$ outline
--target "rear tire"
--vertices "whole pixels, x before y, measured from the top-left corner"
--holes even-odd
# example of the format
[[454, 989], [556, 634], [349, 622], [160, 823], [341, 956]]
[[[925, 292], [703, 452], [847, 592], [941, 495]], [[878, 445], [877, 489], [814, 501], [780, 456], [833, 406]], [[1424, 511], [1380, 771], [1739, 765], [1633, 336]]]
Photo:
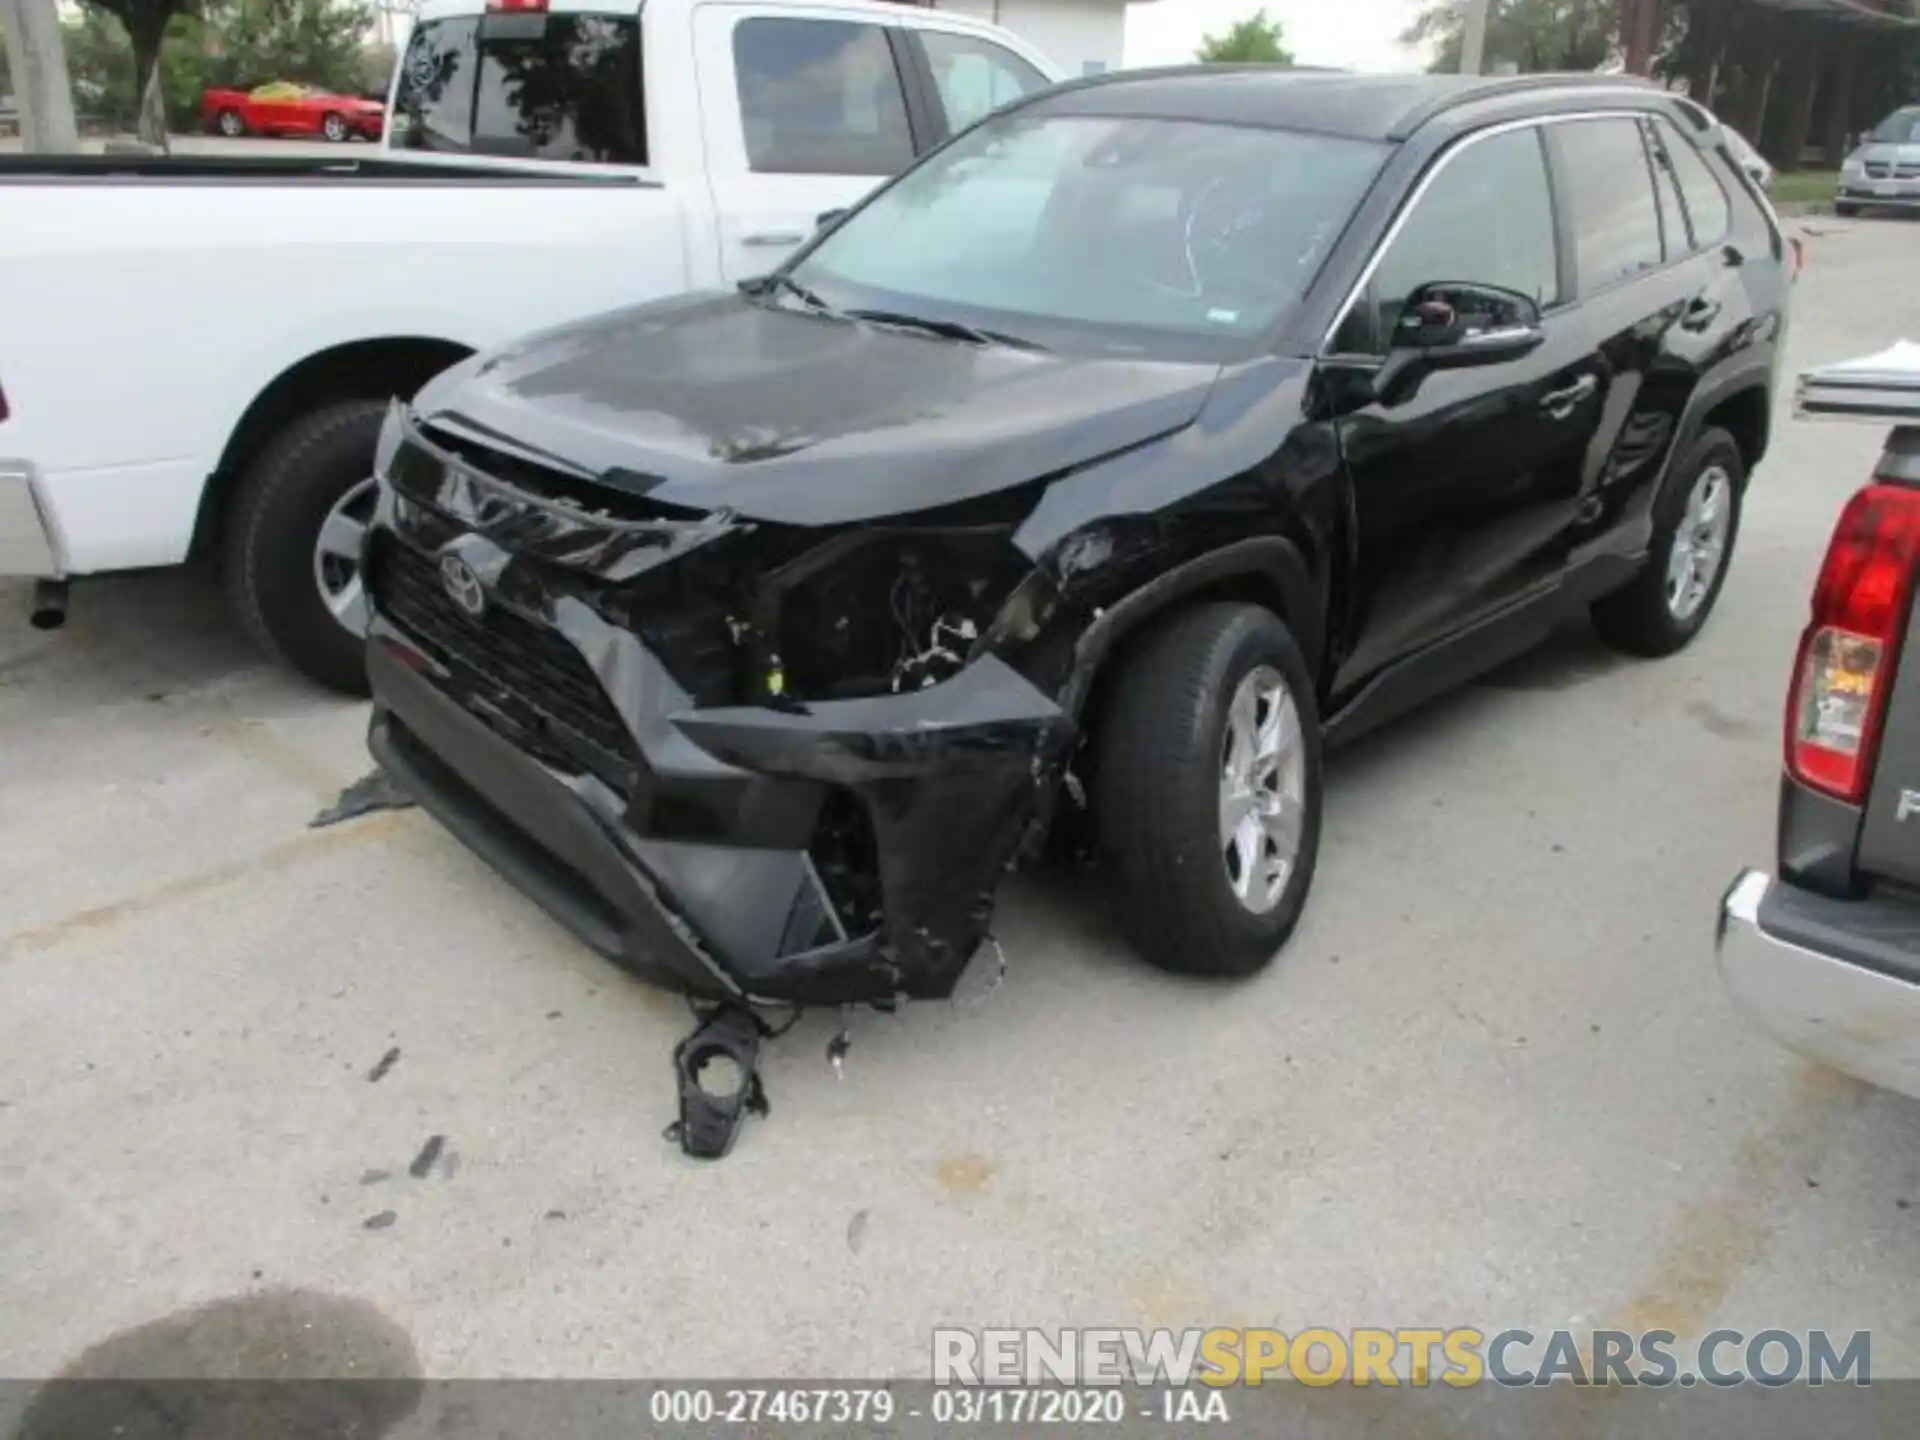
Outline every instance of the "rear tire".
[[[1646, 563], [1630, 584], [1593, 605], [1592, 618], [1601, 637], [1616, 649], [1641, 657], [1658, 658], [1675, 653], [1690, 643], [1704, 627], [1713, 610], [1734, 558], [1747, 473], [1741, 451], [1732, 434], [1717, 428], [1704, 431], [1673, 468], [1669, 485], [1656, 510], [1654, 534]], [[1684, 585], [1677, 600], [1675, 572], [1683, 555], [1676, 547], [1689, 547], [1685, 554], [1699, 555], [1700, 536], [1707, 533], [1693, 507], [1704, 486], [1710, 490], [1717, 475], [1723, 479], [1724, 522], [1717, 560], [1701, 591]]]
[[244, 137], [248, 131], [243, 117], [235, 110], [228, 108], [220, 111], [216, 118], [216, 128], [219, 134], [229, 139]]
[[330, 143], [345, 143], [350, 137], [350, 131], [344, 119], [339, 114], [329, 113], [323, 117], [321, 128], [322, 135]]
[[358, 399], [330, 403], [291, 422], [270, 441], [247, 470], [227, 518], [223, 548], [224, 578], [235, 612], [257, 642], [321, 685], [347, 694], [367, 694], [363, 639], [336, 615], [318, 581], [316, 555], [323, 527], [349, 492], [370, 479], [377, 439], [388, 406], [384, 400]]
[[[1247, 604], [1212, 602], [1177, 614], [1154, 631], [1122, 663], [1099, 721], [1095, 808], [1099, 845], [1128, 937], [1147, 961], [1170, 972], [1212, 976], [1248, 976], [1266, 967], [1291, 935], [1304, 910], [1317, 859], [1322, 808], [1321, 733], [1312, 681], [1298, 646], [1284, 624], [1269, 611]], [[1271, 812], [1248, 806], [1260, 855], [1256, 875], [1286, 847], [1259, 836], [1259, 814], [1286, 812], [1293, 841], [1290, 866], [1244, 900], [1236, 873], [1246, 868], [1228, 807], [1234, 725], [1228, 713], [1246, 685], [1271, 690], [1276, 680], [1296, 723], [1291, 747], [1278, 743], [1273, 796], [1299, 796]], [[1250, 711], [1263, 736], [1273, 707]]]

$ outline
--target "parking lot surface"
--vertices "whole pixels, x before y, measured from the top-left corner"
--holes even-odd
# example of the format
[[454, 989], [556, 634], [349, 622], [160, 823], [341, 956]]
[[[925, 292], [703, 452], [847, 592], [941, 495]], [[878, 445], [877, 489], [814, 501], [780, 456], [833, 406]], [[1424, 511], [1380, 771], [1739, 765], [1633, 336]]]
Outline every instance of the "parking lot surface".
[[[924, 1376], [936, 1324], [1390, 1326], [1874, 1329], [1873, 1376], [1920, 1375], [1920, 1108], [1798, 1061], [1748, 1027], [1720, 989], [1710, 956], [1716, 901], [1739, 865], [1771, 862], [1782, 697], [1810, 583], [1842, 499], [1869, 475], [1881, 432], [1778, 420], [1719, 612], [1694, 648], [1662, 664], [1618, 661], [1583, 630], [1366, 741], [1331, 764], [1324, 859], [1305, 924], [1275, 967], [1247, 984], [1188, 984], [1145, 969], [1119, 942], [1094, 881], [1048, 874], [1011, 885], [998, 927], [1013, 968], [1000, 990], [974, 1005], [855, 1016], [844, 1079], [823, 1058], [835, 1020], [816, 1015], [769, 1050], [771, 1112], [721, 1165], [688, 1162], [661, 1135], [674, 1110], [670, 1050], [689, 1027], [686, 1005], [603, 964], [416, 811], [309, 831], [307, 820], [367, 768], [364, 706], [323, 698], [257, 657], [229, 624], [209, 583], [186, 576], [126, 578], [77, 587], [65, 632], [28, 631], [23, 586], [0, 586], [0, 1295], [0, 1372], [47, 1375], [90, 1348], [205, 1302], [255, 1295], [285, 1315], [343, 1314], [340, 1355], [397, 1344], [430, 1376]], [[1797, 294], [1790, 370], [1920, 336], [1912, 224], [1807, 222], [1811, 266]], [[272, 1368], [242, 1335], [222, 1363]]]

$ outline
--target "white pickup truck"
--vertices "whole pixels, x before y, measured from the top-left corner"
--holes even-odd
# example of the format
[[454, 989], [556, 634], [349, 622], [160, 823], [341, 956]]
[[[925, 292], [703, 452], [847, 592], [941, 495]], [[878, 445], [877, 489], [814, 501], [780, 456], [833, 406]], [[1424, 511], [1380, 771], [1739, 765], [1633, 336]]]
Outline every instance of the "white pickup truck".
[[1043, 56], [1003, 30], [942, 11], [855, 0], [682, 0], [428, 0], [397, 69], [380, 156], [143, 159], [18, 157], [0, 159], [0, 575], [35, 577], [35, 623], [59, 624], [70, 577], [214, 558], [249, 631], [313, 679], [342, 690], [362, 690], [358, 556], [374, 443], [385, 405], [473, 351], [596, 311], [735, 282], [771, 270], [824, 221], [983, 113], [1058, 77]]

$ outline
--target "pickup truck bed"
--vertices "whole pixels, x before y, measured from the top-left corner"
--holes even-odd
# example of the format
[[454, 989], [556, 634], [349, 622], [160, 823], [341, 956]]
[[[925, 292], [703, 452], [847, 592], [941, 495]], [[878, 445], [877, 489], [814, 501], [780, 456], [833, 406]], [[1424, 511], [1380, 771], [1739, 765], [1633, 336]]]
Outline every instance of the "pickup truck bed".
[[[1794, 685], [1779, 828], [1779, 876], [1749, 870], [1737, 878], [1723, 901], [1719, 932], [1720, 966], [1729, 991], [1764, 1028], [1799, 1051], [1887, 1088], [1920, 1097], [1920, 630], [1910, 615], [1920, 569], [1920, 425], [1895, 428], [1871, 485], [1849, 505], [1829, 550]], [[1803, 415], [1902, 421], [1920, 420], [1920, 347], [1903, 347], [1887, 355], [1803, 378], [1799, 406]], [[1857, 732], [1857, 765], [1833, 768], [1822, 749], [1807, 750], [1806, 735], [1849, 743]], [[1837, 633], [1856, 649], [1824, 675], [1842, 684], [1822, 685], [1823, 636]]]

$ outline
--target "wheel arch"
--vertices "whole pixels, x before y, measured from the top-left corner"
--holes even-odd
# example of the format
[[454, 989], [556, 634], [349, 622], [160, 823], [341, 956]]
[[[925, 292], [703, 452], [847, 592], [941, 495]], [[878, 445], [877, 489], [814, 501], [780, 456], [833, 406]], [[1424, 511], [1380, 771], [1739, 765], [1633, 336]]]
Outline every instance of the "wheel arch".
[[1098, 711], [1098, 696], [1119, 661], [1147, 632], [1176, 613], [1198, 603], [1232, 600], [1258, 605], [1277, 614], [1293, 633], [1312, 675], [1320, 674], [1327, 641], [1327, 609], [1323, 591], [1301, 550], [1285, 536], [1261, 535], [1234, 541], [1184, 561], [1140, 585], [1100, 613], [1075, 644], [1072, 671], [1061, 695], [1062, 708], [1084, 729]]
[[1757, 381], [1716, 400], [1703, 414], [1694, 432], [1696, 436], [1712, 429], [1723, 429], [1732, 435], [1740, 450], [1744, 469], [1749, 478], [1765, 457], [1769, 446], [1771, 414], [1771, 398], [1765, 383]]
[[203, 492], [189, 553], [197, 558], [217, 543], [226, 512], [247, 468], [276, 432], [298, 416], [323, 404], [350, 399], [410, 396], [435, 375], [473, 354], [472, 347], [439, 337], [408, 335], [365, 339], [335, 345], [311, 354], [283, 370], [251, 400], [227, 441]]

